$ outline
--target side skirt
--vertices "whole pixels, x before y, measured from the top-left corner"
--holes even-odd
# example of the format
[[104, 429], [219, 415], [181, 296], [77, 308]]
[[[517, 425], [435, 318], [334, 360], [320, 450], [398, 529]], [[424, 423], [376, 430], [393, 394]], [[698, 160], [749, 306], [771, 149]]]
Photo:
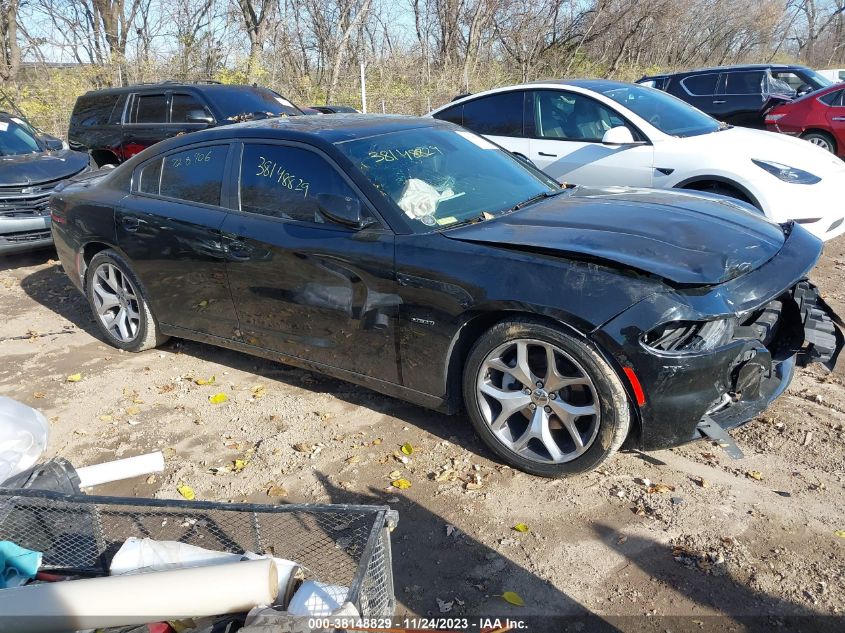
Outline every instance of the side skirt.
[[380, 393], [416, 404], [422, 407], [449, 414], [455, 413], [450, 408], [446, 399], [421, 392], [396, 384], [335, 367], [284, 354], [264, 348], [171, 325], [159, 323], [162, 333], [171, 336], [206, 343], [308, 370], [327, 375], [337, 379], [359, 385]]

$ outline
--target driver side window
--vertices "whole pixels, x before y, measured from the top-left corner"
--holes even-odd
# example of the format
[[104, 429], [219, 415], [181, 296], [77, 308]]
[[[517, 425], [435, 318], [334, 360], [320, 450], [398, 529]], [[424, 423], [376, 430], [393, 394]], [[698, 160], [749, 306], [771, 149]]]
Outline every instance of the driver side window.
[[239, 193], [240, 209], [245, 212], [297, 221], [321, 224], [327, 222], [320, 213], [316, 201], [318, 193], [331, 194], [351, 199], [358, 199], [357, 195], [337, 171], [319, 155], [307, 149], [282, 145], [247, 143], [243, 148], [241, 163]]
[[613, 127], [626, 126], [625, 121], [614, 111], [595, 100], [582, 94], [559, 91], [543, 90], [534, 92], [534, 115], [536, 123], [536, 136], [544, 138], [585, 142], [600, 142], [605, 133]]

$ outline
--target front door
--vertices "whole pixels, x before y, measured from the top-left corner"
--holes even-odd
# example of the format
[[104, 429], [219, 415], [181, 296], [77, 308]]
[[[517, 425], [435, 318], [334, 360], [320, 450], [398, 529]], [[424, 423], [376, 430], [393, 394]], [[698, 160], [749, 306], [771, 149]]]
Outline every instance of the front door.
[[237, 210], [225, 218], [222, 228], [228, 255], [227, 270], [244, 343], [391, 382], [398, 382], [396, 339], [399, 299], [396, 293], [393, 234], [378, 223], [361, 230], [333, 223], [319, 213], [315, 198], [322, 193], [360, 200], [359, 194], [328, 158], [308, 146], [257, 141], [245, 143], [236, 165], [233, 189], [237, 191]]
[[635, 139], [639, 133], [611, 108], [586, 95], [562, 90], [535, 90], [530, 95], [533, 99], [531, 126], [533, 130], [529, 158], [535, 165], [560, 182], [579, 185], [599, 186], [616, 185], [650, 187], [653, 183], [653, 146], [648, 143], [633, 145], [604, 145], [601, 141], [604, 133], [612, 127], [629, 126]]
[[229, 148], [228, 144], [195, 146], [170, 153], [141, 164], [135, 174], [132, 193], [123, 200], [116, 213], [117, 244], [129, 258], [150, 299], [153, 312], [161, 323], [225, 338], [233, 338], [237, 329], [237, 321], [226, 277], [224, 253], [220, 229], [227, 212], [223, 205], [222, 190]]

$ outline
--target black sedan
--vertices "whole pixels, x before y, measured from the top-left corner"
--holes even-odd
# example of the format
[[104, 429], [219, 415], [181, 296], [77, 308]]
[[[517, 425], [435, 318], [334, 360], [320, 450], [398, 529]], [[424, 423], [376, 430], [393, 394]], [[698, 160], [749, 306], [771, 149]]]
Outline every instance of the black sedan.
[[87, 154], [63, 149], [61, 141], [54, 138], [46, 143], [24, 119], [7, 113], [0, 113], [0, 256], [50, 246], [52, 242], [50, 231], [50, 220], [47, 206], [49, 194], [58, 183], [89, 169], [89, 158]]
[[532, 474], [559, 476], [594, 469], [623, 445], [651, 449], [675, 445], [731, 428], [754, 417], [788, 386], [797, 363], [834, 361], [843, 339], [807, 276], [821, 253], [821, 243], [798, 225], [773, 225], [745, 204], [716, 196], [647, 190], [565, 188], [489, 141], [446, 122], [428, 119], [363, 115], [359, 117], [265, 120], [214, 129], [160, 142], [107, 174], [66, 186], [52, 197], [53, 233], [64, 270], [87, 297], [105, 338], [129, 352], [151, 349], [171, 335], [203, 341], [323, 372], [425, 406], [453, 413], [463, 408], [482, 439], [505, 461]]

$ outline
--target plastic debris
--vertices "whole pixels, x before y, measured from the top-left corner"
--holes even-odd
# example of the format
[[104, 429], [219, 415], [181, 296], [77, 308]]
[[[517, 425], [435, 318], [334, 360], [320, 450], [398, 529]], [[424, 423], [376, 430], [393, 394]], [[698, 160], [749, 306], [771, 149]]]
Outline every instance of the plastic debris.
[[24, 404], [6, 397], [0, 397], [0, 483], [9, 478], [32, 467], [46, 448], [49, 434], [49, 424], [44, 416], [36, 410]]

